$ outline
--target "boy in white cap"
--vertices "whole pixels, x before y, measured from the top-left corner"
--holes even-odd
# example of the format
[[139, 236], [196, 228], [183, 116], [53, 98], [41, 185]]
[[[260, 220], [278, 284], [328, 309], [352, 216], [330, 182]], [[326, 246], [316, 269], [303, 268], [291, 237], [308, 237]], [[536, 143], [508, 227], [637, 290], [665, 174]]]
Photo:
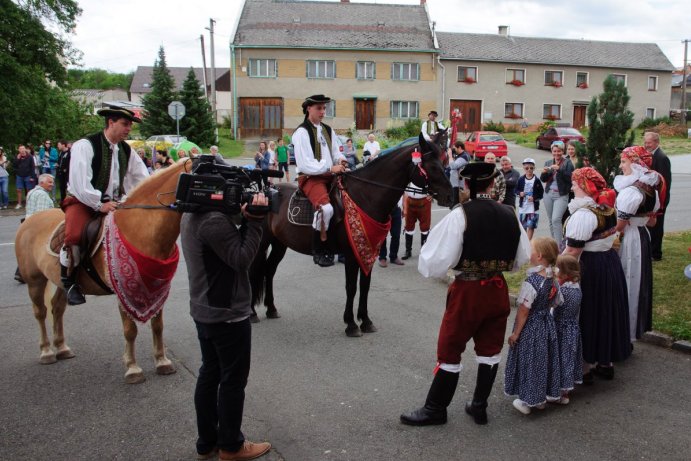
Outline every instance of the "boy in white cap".
[[531, 158], [526, 158], [523, 162], [523, 167], [525, 174], [520, 177], [516, 185], [515, 192], [519, 199], [519, 208], [518, 206], [519, 219], [529, 238], [532, 239], [534, 232], [538, 225], [539, 217], [539, 203], [544, 194], [544, 189], [540, 180], [534, 175], [535, 165], [535, 160]]

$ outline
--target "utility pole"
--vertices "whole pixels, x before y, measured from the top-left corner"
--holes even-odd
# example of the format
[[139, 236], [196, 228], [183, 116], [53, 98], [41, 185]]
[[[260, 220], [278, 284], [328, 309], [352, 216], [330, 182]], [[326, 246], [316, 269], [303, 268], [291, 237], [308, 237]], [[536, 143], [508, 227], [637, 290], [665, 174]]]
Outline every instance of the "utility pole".
[[203, 70], [204, 90], [205, 96], [208, 102], [209, 97], [208, 94], [208, 81], [206, 63], [205, 55], [204, 38], [202, 33], [200, 36], [201, 43], [201, 47], [203, 66]]
[[687, 58], [688, 44], [689, 40], [687, 39], [682, 42], [685, 46], [684, 55], [683, 72], [682, 87], [681, 85], [682, 91], [681, 107], [682, 119], [683, 123], [686, 124], [688, 119], [687, 114], [687, 96], [686, 92], [687, 86]]
[[[215, 60], [214, 35], [214, 25], [216, 21], [210, 18], [210, 26], [208, 29], [210, 32], [210, 53], [211, 77], [210, 75], [211, 83], [211, 105], [212, 113], [215, 125], [217, 125], [217, 118], [216, 95], [216, 83]], [[218, 128], [215, 128], [215, 134], [216, 142], [218, 142]]]

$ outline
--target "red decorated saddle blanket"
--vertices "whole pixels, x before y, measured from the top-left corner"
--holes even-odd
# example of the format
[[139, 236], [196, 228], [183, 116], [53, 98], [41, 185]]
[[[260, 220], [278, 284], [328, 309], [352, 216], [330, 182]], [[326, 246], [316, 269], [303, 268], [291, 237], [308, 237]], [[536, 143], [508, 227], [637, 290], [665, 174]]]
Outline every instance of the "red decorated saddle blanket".
[[175, 273], [179, 259], [179, 250], [176, 244], [171, 256], [164, 260], [155, 259], [143, 254], [129, 243], [121, 234], [114, 220], [114, 213], [109, 213], [105, 221], [105, 236], [104, 241], [107, 263], [111, 285], [120, 302], [123, 309], [129, 317], [143, 323], [159, 313], [163, 306], [169, 294], [172, 279]]
[[391, 227], [391, 218], [384, 224], [373, 219], [368, 215], [353, 201], [345, 190], [342, 193], [343, 204], [345, 216], [345, 225], [351, 247], [362, 270], [368, 276], [377, 258], [382, 243], [385, 239]]

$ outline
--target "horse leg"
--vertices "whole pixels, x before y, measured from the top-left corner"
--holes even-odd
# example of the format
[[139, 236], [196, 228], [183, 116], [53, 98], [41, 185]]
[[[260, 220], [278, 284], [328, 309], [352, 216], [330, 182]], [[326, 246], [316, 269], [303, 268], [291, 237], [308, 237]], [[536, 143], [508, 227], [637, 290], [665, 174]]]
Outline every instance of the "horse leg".
[[55, 354], [50, 347], [50, 342], [48, 338], [45, 322], [46, 322], [47, 310], [44, 299], [47, 280], [43, 280], [37, 284], [31, 282], [28, 286], [29, 295], [32, 301], [34, 315], [39, 325], [40, 331], [40, 364], [51, 364], [57, 361]]
[[137, 326], [135, 322], [129, 318], [121, 306], [119, 306], [118, 310], [120, 314], [123, 325], [123, 331], [126, 343], [123, 358], [127, 370], [125, 374], [125, 382], [128, 384], [136, 384], [144, 382], [145, 378], [142, 369], [136, 364], [135, 353], [135, 342], [137, 335]]
[[360, 328], [363, 333], [372, 333], [378, 331], [371, 320], [368, 315], [368, 296], [371, 280], [371, 274], [366, 276], [361, 269], [360, 272], [360, 289], [358, 309], [357, 317], [361, 322]]
[[273, 283], [273, 279], [277, 270], [278, 266], [284, 257], [287, 250], [287, 247], [281, 244], [274, 243], [266, 264], [265, 283], [265, 289], [264, 304], [267, 309], [267, 318], [275, 319], [276, 318], [280, 318], [280, 314], [278, 312], [274, 303]]
[[75, 357], [75, 355], [70, 348], [66, 345], [63, 327], [63, 318], [67, 304], [65, 291], [61, 288], [57, 288], [51, 300], [53, 319], [53, 344], [57, 352], [56, 356], [58, 360], [70, 359]]
[[156, 373], [160, 375], [167, 375], [174, 374], [176, 370], [172, 362], [166, 357], [165, 348], [162, 335], [163, 331], [163, 322], [162, 315], [163, 311], [162, 310], [151, 319], [151, 326], [153, 341]]
[[345, 332], [348, 337], [359, 337], [363, 335], [359, 328], [354, 319], [353, 308], [354, 300], [357, 289], [358, 264], [354, 258], [347, 257], [345, 266], [346, 278], [346, 291], [347, 299], [344, 314], [344, 321], [347, 325]]

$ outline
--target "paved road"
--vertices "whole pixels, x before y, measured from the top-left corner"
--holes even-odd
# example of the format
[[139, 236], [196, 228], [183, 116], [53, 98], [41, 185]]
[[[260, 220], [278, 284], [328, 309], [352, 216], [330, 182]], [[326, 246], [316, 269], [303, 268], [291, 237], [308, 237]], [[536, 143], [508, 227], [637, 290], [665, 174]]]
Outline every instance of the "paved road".
[[[435, 340], [445, 300], [445, 284], [418, 276], [415, 257], [405, 266], [374, 269], [370, 299], [371, 315], [380, 332], [355, 339], [345, 337], [341, 320], [344, 301], [343, 267], [319, 269], [308, 258], [289, 251], [275, 279], [281, 320], [265, 320], [253, 327], [253, 365], [247, 392], [244, 429], [250, 439], [268, 439], [275, 445], [267, 460], [330, 460], [595, 459], [689, 459], [691, 414], [691, 356], [638, 343], [632, 358], [617, 368], [615, 381], [598, 381], [593, 387], [576, 391], [570, 405], [523, 416], [512, 408], [510, 399], [502, 394], [502, 368], [490, 400], [490, 425], [478, 427], [464, 413], [461, 404], [473, 394], [475, 371], [472, 350], [466, 354], [458, 390], [449, 412], [449, 424], [437, 428], [411, 428], [398, 423], [398, 414], [422, 404], [428, 388], [435, 359]], [[0, 459], [63, 460], [194, 460], [195, 423], [192, 396], [200, 358], [194, 328], [188, 314], [188, 287], [184, 262], [180, 264], [165, 311], [165, 340], [179, 373], [165, 377], [154, 375], [149, 328], [142, 328], [137, 347], [139, 361], [149, 380], [139, 386], [124, 385], [121, 358], [124, 343], [113, 297], [89, 298], [88, 304], [66, 311], [66, 335], [77, 358], [45, 367], [38, 364], [38, 331], [24, 287], [13, 282], [14, 258], [13, 238], [19, 217], [1, 216], [0, 225], [0, 279], [0, 344], [3, 354], [0, 376]], [[313, 289], [313, 280], [320, 278], [320, 287]], [[435, 221], [446, 212], [438, 208]]]

